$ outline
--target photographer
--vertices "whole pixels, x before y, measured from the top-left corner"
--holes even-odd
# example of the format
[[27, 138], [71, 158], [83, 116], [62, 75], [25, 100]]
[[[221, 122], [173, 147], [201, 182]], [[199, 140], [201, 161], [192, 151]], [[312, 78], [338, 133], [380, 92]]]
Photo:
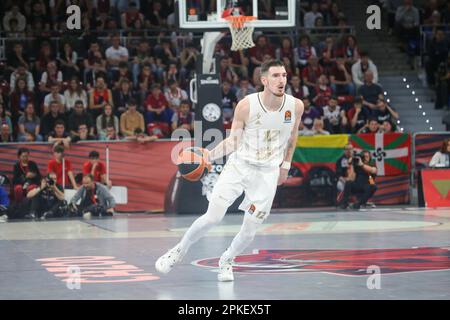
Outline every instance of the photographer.
[[26, 217], [33, 219], [37, 217], [43, 219], [54, 217], [62, 216], [62, 210], [59, 209], [64, 205], [64, 194], [62, 186], [58, 185], [56, 182], [57, 177], [55, 173], [52, 172], [42, 179], [39, 187], [32, 190], [27, 194], [27, 198], [31, 200], [31, 207], [30, 212]]
[[337, 160], [336, 164], [336, 168], [337, 188], [338, 194], [337, 198], [338, 202], [341, 201], [343, 195], [344, 189], [346, 182], [355, 178], [348, 175], [348, 169], [350, 165], [349, 161], [352, 157], [354, 149], [352, 143], [347, 143], [344, 148], [344, 154]]
[[354, 209], [359, 209], [362, 205], [366, 205], [367, 201], [371, 198], [377, 189], [374, 181], [374, 177], [377, 173], [377, 169], [370, 164], [371, 158], [370, 151], [365, 150], [359, 155], [357, 154], [352, 156], [348, 161], [349, 165], [347, 174], [349, 178], [345, 183], [343, 199], [340, 205], [340, 209], [347, 209], [350, 195], [353, 194], [357, 197], [357, 201], [353, 206]]
[[[115, 199], [110, 193], [107, 187], [100, 183], [94, 181], [94, 178], [92, 174], [88, 174], [83, 177], [82, 185], [73, 197], [70, 203], [71, 206], [76, 206], [78, 210], [83, 216], [85, 219], [89, 219], [92, 215], [97, 216], [113, 216], [115, 204]], [[81, 202], [77, 207], [76, 204], [81, 198]]]

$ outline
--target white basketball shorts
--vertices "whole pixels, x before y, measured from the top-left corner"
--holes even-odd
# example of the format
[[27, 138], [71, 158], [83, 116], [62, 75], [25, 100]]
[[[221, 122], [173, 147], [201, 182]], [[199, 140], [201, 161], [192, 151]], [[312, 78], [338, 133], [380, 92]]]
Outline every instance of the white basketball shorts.
[[223, 169], [208, 200], [213, 201], [226, 207], [230, 207], [240, 195], [245, 191], [245, 197], [239, 208], [245, 212], [250, 218], [256, 222], [261, 223], [269, 216], [273, 200], [276, 193], [280, 169], [277, 167], [259, 167], [230, 157]]

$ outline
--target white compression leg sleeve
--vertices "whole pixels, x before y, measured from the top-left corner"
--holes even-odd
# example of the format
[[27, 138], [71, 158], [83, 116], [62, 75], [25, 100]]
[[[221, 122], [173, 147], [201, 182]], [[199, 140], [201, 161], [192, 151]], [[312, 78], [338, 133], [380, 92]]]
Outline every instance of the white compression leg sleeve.
[[232, 259], [236, 256], [243, 252], [249, 245], [253, 240], [258, 228], [261, 224], [252, 220], [248, 214], [246, 213], [244, 217], [244, 220], [240, 230], [233, 240], [229, 248], [225, 252], [222, 256], [222, 258], [227, 260]]
[[214, 203], [214, 201], [210, 201], [208, 207], [207, 212], [198, 218], [197, 218], [184, 235], [180, 243], [180, 248], [184, 255], [187, 252], [191, 245], [197, 241], [202, 237], [214, 226], [220, 222], [223, 218], [227, 210], [227, 207], [221, 204]]

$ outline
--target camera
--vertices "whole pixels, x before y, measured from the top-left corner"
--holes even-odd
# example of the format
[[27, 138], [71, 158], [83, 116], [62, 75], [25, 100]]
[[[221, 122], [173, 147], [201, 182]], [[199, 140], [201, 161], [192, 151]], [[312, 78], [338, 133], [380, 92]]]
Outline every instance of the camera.
[[49, 186], [53, 186], [55, 183], [55, 181], [48, 176], [45, 178], [45, 180], [47, 185]]
[[362, 162], [363, 157], [364, 156], [360, 153], [355, 152], [353, 155], [353, 162], [352, 160], [353, 165], [357, 165], [361, 160]]

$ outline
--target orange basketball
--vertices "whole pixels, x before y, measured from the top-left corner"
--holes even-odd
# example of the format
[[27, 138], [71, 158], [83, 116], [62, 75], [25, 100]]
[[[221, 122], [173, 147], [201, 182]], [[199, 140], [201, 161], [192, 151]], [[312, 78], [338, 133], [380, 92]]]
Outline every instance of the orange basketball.
[[205, 149], [196, 147], [189, 147], [180, 152], [177, 161], [178, 168], [180, 173], [186, 180], [193, 181], [198, 181], [211, 170], [211, 164], [209, 164], [206, 158], [206, 153]]

